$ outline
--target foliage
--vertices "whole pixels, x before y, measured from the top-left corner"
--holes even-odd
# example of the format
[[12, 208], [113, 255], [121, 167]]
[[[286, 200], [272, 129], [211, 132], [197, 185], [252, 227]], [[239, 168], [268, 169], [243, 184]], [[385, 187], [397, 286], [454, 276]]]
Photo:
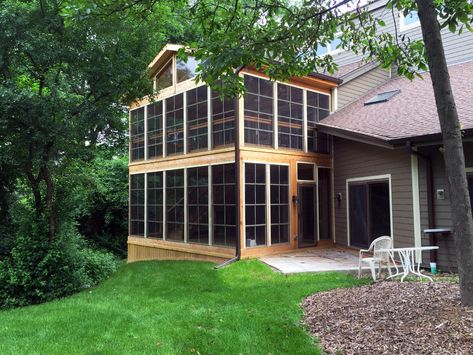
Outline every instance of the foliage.
[[145, 7], [127, 11], [127, 1], [95, 3], [91, 1], [29, 1], [3, 0], [0, 12], [0, 124], [0, 162], [5, 157], [10, 159], [23, 182], [29, 187], [34, 205], [36, 222], [45, 217], [49, 226], [47, 235], [52, 241], [61, 224], [69, 221], [69, 209], [65, 209], [62, 198], [68, 194], [67, 188], [74, 189], [74, 184], [66, 184], [60, 180], [65, 177], [70, 165], [79, 165], [93, 159], [97, 145], [102, 143], [114, 148], [123, 141], [126, 128], [126, 106], [138, 97], [151, 93], [151, 84], [144, 70], [161, 45], [170, 38], [170, 32], [175, 39], [184, 32], [185, 23], [168, 14], [178, 8], [181, 2], [161, 1], [154, 5], [155, 14], [145, 14], [150, 11]]
[[[393, 34], [384, 30], [385, 22], [369, 11], [369, 6], [359, 6], [359, 1], [347, 0], [340, 1], [330, 0], [313, 1], [257, 0], [197, 0], [191, 10], [194, 27], [203, 34], [198, 39], [188, 42], [190, 53], [203, 61], [197, 78], [215, 86], [220, 79], [224, 80], [229, 94], [245, 92], [241, 81], [234, 73], [236, 68], [243, 64], [250, 64], [266, 73], [271, 78], [282, 80], [295, 76], [305, 75], [314, 71], [333, 73], [338, 68], [331, 55], [320, 56], [317, 52], [318, 48], [333, 40], [336, 33], [341, 33], [341, 42], [339, 48], [350, 50], [370, 61], [378, 61], [384, 67], [390, 67], [395, 61], [399, 74], [411, 79], [420, 71], [427, 71], [427, 60], [422, 39], [412, 40], [397, 31]], [[453, 31], [465, 28], [471, 29], [473, 6], [468, 0], [447, 1], [435, 1], [436, 9], [444, 25]], [[407, 14], [410, 10], [416, 10], [417, 6], [415, 0], [390, 0], [387, 5], [389, 10], [396, 8]]]
[[302, 298], [314, 293], [340, 287], [349, 287], [365, 284], [367, 280], [358, 280], [353, 276], [339, 273], [284, 275], [272, 271], [258, 260], [238, 262], [216, 272], [210, 263], [184, 261], [160, 261], [135, 263], [124, 265], [108, 280], [95, 289], [75, 295], [69, 298], [37, 306], [0, 312], [0, 353], [99, 353], [222, 354], [320, 354], [320, 350], [314, 346], [314, 340], [300, 324], [302, 313], [300, 306]]
[[126, 1], [99, 2], [88, 0], [69, 1], [49, 0], [0, 0], [0, 131], [0, 298], [3, 306], [21, 305], [40, 302], [65, 295], [96, 283], [113, 269], [114, 262], [110, 255], [92, 250], [71, 226], [77, 225], [94, 247], [102, 247], [123, 256], [126, 231], [126, 160], [112, 159], [113, 155], [121, 156], [126, 142], [127, 117], [126, 106], [135, 99], [151, 93], [151, 86], [145, 68], [163, 44], [192, 34], [178, 12], [188, 5], [185, 1], [159, 0], [143, 5]]
[[99, 247], [112, 252], [118, 256], [122, 257], [126, 256], [127, 246], [126, 241], [128, 233], [128, 162], [127, 156], [117, 157], [108, 157], [103, 153], [99, 153], [95, 159], [82, 171], [84, 181], [81, 187], [84, 197], [75, 208], [80, 208], [79, 215], [79, 231], [84, 237]]
[[44, 239], [46, 224], [41, 227], [35, 226], [29, 233], [23, 231], [14, 239], [11, 254], [0, 261], [0, 308], [5, 308], [39, 303], [66, 296], [97, 284], [114, 272], [117, 266], [117, 261], [111, 254], [91, 249], [84, 242], [83, 238], [72, 229], [63, 231], [50, 243]]

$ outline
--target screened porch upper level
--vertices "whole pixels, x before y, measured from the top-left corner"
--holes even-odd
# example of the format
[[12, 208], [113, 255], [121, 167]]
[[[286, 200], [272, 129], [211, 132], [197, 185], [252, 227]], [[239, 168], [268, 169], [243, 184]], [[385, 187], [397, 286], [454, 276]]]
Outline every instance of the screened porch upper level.
[[[167, 62], [163, 61], [162, 67], [153, 78], [155, 88], [162, 88], [153, 100], [143, 100], [131, 108], [129, 117], [130, 125], [130, 163], [159, 160], [163, 158], [183, 156], [195, 153], [234, 147], [236, 133], [240, 134], [240, 145], [244, 146], [304, 152], [329, 153], [331, 144], [329, 137], [316, 131], [315, 124], [330, 114], [332, 106], [331, 89], [337, 85], [333, 82], [310, 78], [298, 81], [280, 82], [271, 81], [263, 74], [250, 68], [243, 69], [241, 74], [247, 93], [238, 99], [224, 97], [217, 91], [203, 84], [195, 84], [191, 68], [195, 67], [194, 61], [186, 72], [186, 80], [179, 81], [186, 63], [179, 63], [174, 54]], [[238, 113], [239, 128], [235, 129], [236, 117]]]

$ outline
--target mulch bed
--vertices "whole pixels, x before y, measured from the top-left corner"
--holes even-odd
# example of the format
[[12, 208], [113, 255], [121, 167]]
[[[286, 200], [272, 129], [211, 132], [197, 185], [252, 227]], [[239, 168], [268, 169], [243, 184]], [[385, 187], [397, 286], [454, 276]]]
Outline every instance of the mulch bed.
[[436, 282], [432, 283], [420, 282], [381, 282], [368, 286], [345, 289], [338, 289], [327, 292], [317, 293], [305, 299], [302, 304], [304, 311], [304, 323], [309, 327], [311, 334], [319, 338], [325, 352], [339, 354], [473, 354], [473, 307], [461, 307], [458, 285], [450, 282]]

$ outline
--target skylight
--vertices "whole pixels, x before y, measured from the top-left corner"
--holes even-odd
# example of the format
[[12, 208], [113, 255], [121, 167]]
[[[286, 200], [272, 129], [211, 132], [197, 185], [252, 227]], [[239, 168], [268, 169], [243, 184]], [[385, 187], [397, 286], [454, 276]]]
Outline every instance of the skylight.
[[375, 104], [379, 103], [386, 102], [394, 96], [398, 94], [401, 91], [399, 90], [392, 90], [394, 91], [389, 91], [380, 93], [376, 95], [364, 103], [364, 105], [368, 105]]

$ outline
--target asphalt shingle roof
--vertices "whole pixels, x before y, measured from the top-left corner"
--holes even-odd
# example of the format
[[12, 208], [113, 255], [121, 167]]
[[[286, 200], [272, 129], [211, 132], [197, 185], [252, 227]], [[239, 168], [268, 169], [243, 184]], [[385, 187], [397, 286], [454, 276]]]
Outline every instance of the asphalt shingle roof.
[[[385, 84], [372, 90], [359, 99], [329, 116], [319, 123], [320, 128], [327, 127], [377, 138], [386, 141], [416, 137], [440, 133], [440, 127], [438, 119], [430, 74], [425, 72], [422, 79], [417, 78], [411, 82], [407, 79], [399, 77], [394, 78]], [[453, 92], [458, 112], [463, 129], [473, 129], [473, 61], [450, 66], [449, 70]], [[364, 103], [377, 94], [393, 90], [400, 90], [400, 93], [394, 96], [386, 102], [365, 106]]]

